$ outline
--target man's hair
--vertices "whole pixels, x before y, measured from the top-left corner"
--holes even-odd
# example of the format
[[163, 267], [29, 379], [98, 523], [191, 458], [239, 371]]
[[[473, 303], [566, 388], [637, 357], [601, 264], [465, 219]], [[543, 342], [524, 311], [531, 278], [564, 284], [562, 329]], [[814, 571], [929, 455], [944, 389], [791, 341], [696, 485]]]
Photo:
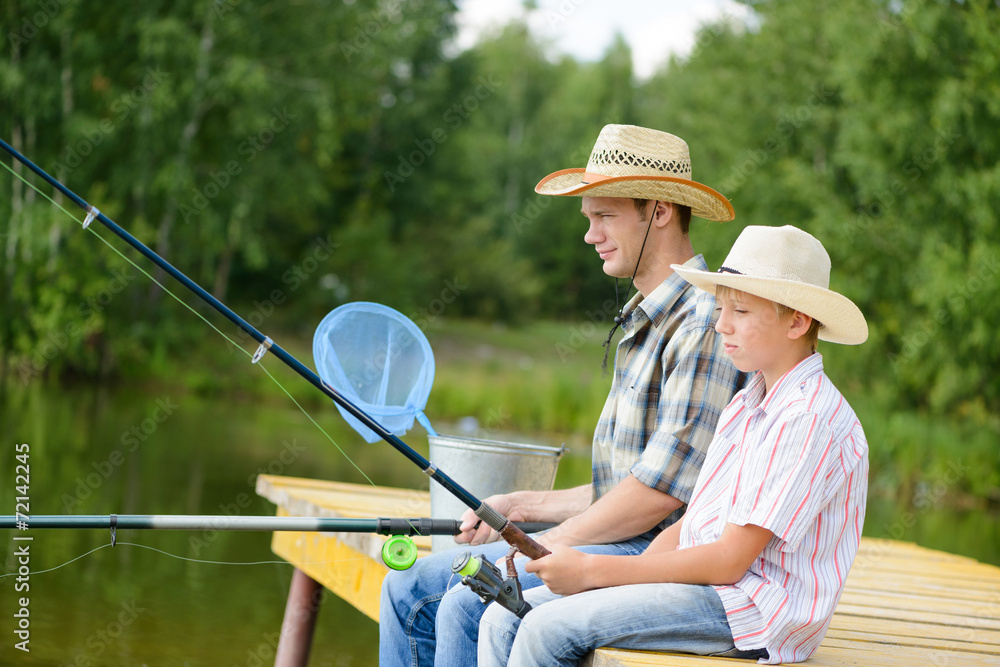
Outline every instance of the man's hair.
[[[684, 235], [688, 235], [692, 213], [690, 207], [673, 202], [664, 202], [673, 204], [678, 215], [678, 220], [681, 230]], [[645, 215], [648, 207], [649, 202], [655, 200], [633, 198], [633, 202], [640, 215]]]
[[[816, 318], [812, 318], [811, 325], [809, 329], [802, 339], [810, 345], [811, 349], [815, 352], [817, 348], [819, 330], [822, 325]], [[738, 302], [741, 296], [746, 293], [734, 288], [722, 285], [716, 285], [716, 299], [730, 298]], [[771, 302], [779, 319], [780, 319], [799, 311], [772, 300]]]

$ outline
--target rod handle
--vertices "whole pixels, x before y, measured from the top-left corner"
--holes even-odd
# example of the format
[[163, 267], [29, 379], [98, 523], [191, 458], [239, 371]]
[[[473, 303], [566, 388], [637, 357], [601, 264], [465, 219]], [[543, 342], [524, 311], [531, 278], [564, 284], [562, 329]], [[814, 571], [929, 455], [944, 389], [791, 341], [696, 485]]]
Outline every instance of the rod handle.
[[549, 550], [530, 537], [513, 523], [508, 521], [506, 525], [499, 531], [502, 538], [515, 549], [519, 551], [533, 560], [541, 558], [551, 553]]
[[514, 548], [533, 560], [548, 555], [550, 552], [510, 521], [503, 515], [483, 501], [475, 513], [481, 520], [498, 532], [503, 539]]
[[[378, 518], [375, 532], [380, 535], [430, 536], [435, 535], [449, 535], [453, 536], [458, 534], [461, 521], [450, 519], [437, 519], [422, 517], [424, 518]], [[525, 533], [535, 533], [552, 528], [558, 524], [542, 522], [514, 522], [515, 526]]]

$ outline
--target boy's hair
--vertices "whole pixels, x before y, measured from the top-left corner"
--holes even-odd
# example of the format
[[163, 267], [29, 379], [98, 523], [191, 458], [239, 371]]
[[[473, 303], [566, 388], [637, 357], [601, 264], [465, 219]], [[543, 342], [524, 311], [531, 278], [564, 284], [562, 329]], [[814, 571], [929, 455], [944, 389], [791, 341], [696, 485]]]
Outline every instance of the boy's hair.
[[[817, 348], [819, 331], [822, 325], [816, 318], [812, 318], [811, 325], [809, 329], [802, 339], [810, 344], [811, 349], [815, 352]], [[736, 289], [722, 285], [716, 285], [716, 300], [728, 298], [738, 302], [740, 297], [746, 293]], [[771, 302], [779, 319], [799, 311], [793, 309], [775, 301]]]
[[[673, 202], [665, 202], [673, 205], [678, 214], [678, 219], [682, 233], [688, 236], [692, 213], [691, 207]], [[639, 214], [645, 216], [649, 202], [654, 200], [634, 198], [632, 200]]]

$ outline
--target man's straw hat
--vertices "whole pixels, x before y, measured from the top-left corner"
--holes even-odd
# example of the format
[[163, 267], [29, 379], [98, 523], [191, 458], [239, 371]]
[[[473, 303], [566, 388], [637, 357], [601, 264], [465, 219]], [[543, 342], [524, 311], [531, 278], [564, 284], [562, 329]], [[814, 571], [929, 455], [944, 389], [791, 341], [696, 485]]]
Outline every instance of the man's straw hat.
[[722, 266], [717, 273], [692, 269], [676, 264], [671, 266], [680, 276], [698, 288], [714, 294], [717, 286], [722, 285], [778, 303], [810, 316], [821, 323], [819, 339], [831, 342], [851, 345], [863, 343], [868, 337], [867, 323], [860, 309], [849, 299], [829, 289], [831, 261], [821, 242], [809, 234], [793, 226], [772, 227], [748, 226], [742, 231]]
[[708, 186], [691, 180], [692, 169], [688, 146], [685, 141], [669, 133], [630, 125], [606, 125], [601, 131], [585, 169], [576, 168], [557, 171], [543, 178], [536, 186], [535, 192], [550, 195], [651, 199], [677, 203], [691, 207], [693, 215], [716, 221], [727, 221], [735, 218], [734, 209], [725, 197]]

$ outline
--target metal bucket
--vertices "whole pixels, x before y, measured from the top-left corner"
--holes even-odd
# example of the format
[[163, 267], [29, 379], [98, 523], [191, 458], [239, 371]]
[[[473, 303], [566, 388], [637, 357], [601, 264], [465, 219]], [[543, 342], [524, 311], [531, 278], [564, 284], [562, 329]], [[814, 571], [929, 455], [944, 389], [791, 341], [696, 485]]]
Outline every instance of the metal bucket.
[[[513, 443], [454, 436], [428, 436], [430, 461], [479, 500], [484, 500], [491, 495], [520, 490], [552, 490], [559, 461], [567, 448]], [[433, 518], [458, 519], [468, 507], [435, 481], [430, 484], [431, 514]], [[452, 536], [433, 536], [432, 551], [437, 552], [456, 546]]]

